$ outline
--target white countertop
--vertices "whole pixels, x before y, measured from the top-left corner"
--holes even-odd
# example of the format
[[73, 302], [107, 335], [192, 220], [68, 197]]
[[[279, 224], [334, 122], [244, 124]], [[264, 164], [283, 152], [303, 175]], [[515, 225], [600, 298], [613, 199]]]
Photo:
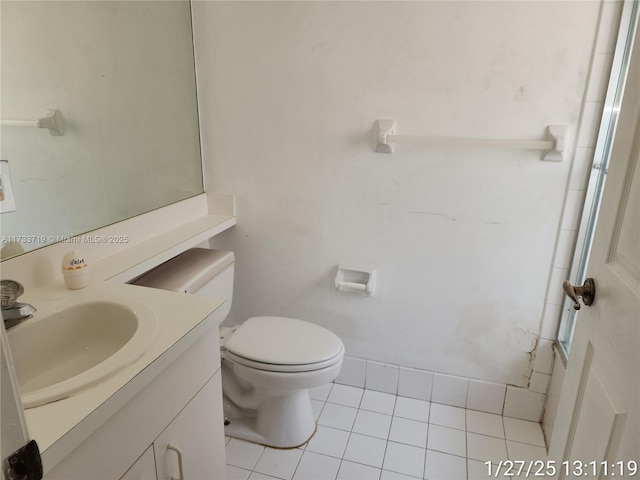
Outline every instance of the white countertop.
[[[89, 300], [106, 300], [124, 303], [129, 299], [144, 303], [156, 316], [159, 327], [157, 338], [139, 359], [100, 383], [65, 399], [25, 410], [25, 417], [30, 437], [36, 440], [40, 448], [45, 473], [68, 455], [210, 329], [217, 328], [222, 321], [225, 309], [218, 309], [227, 299], [217, 299], [153, 289], [124, 283], [192, 247], [234, 226], [236, 222], [234, 212], [200, 214], [206, 209], [207, 199], [204, 195], [95, 231], [96, 235], [130, 235], [130, 243], [122, 248], [117, 245], [82, 245], [87, 258], [95, 260], [90, 266], [91, 280], [89, 286], [80, 290], [67, 290], [58, 269], [63, 253], [69, 249], [69, 245], [56, 244], [3, 263], [3, 277], [16, 279], [25, 283], [25, 291], [19, 301], [31, 304], [38, 309], [33, 318], [63, 309], [73, 303]], [[234, 204], [228, 195], [218, 195], [216, 199], [229, 197], [223, 203]]]
[[[210, 329], [219, 327], [226, 309], [218, 309], [227, 300], [201, 297], [126, 284], [130, 280], [181, 253], [234, 226], [236, 222], [233, 196], [225, 194], [203, 194], [103, 228], [78, 237], [82, 242], [58, 243], [2, 262], [3, 277], [18, 280], [25, 286], [25, 292], [20, 298], [21, 302], [30, 303], [38, 309], [33, 319], [85, 300], [106, 300], [126, 303], [128, 298], [144, 304], [156, 315], [159, 326], [157, 338], [139, 359], [100, 383], [65, 399], [25, 410], [25, 417], [30, 437], [36, 440], [40, 448], [45, 473], [66, 457]], [[67, 290], [60, 273], [60, 262], [69, 249], [80, 248], [91, 268], [90, 286], [80, 290]], [[108, 239], [124, 237], [127, 243], [113, 243]], [[94, 238], [101, 242], [89, 242]]]
[[[31, 304], [47, 313], [64, 308], [72, 303], [88, 300], [107, 300], [125, 303], [128, 298], [145, 303], [155, 314], [160, 328], [156, 340], [138, 360], [97, 385], [61, 400], [25, 410], [25, 415], [30, 435], [39, 445], [46, 471], [59, 462], [83, 441], [208, 330], [218, 326], [224, 319], [214, 313], [226, 300], [183, 294], [133, 285], [97, 282], [81, 290], [69, 291], [61, 280], [24, 294], [20, 300]], [[37, 321], [37, 312], [33, 320]]]

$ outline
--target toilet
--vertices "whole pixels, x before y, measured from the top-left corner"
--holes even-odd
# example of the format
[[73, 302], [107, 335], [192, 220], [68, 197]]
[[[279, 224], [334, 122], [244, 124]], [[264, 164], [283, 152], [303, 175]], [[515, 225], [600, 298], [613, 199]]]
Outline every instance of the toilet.
[[[248, 319], [238, 326], [220, 328], [220, 348], [225, 419], [225, 435], [277, 448], [295, 448], [307, 442], [315, 433], [316, 425], [308, 390], [334, 381], [340, 372], [344, 354], [344, 344], [335, 334], [324, 328], [307, 321], [279, 316], [257, 316]], [[233, 252], [198, 248], [193, 248], [154, 269], [132, 283], [150, 287], [227, 299], [222, 307], [225, 318], [231, 309], [235, 258]]]

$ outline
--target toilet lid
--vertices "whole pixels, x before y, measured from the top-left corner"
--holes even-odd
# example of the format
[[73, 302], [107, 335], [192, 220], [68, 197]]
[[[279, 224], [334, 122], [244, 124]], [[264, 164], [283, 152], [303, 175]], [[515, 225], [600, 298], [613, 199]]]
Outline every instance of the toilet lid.
[[306, 321], [283, 317], [252, 317], [239, 326], [227, 341], [224, 347], [233, 354], [257, 362], [278, 365], [304, 365], [320, 363], [331, 359], [342, 353], [344, 349], [343, 343], [335, 334], [324, 328]]

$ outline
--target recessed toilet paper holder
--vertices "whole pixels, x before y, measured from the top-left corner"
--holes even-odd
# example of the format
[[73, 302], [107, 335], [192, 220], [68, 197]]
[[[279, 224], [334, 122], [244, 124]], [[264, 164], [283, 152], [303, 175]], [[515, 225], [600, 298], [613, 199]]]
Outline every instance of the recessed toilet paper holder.
[[339, 291], [347, 293], [359, 293], [367, 295], [372, 295], [375, 287], [375, 269], [366, 267], [361, 267], [339, 264], [337, 270], [335, 281], [335, 288]]

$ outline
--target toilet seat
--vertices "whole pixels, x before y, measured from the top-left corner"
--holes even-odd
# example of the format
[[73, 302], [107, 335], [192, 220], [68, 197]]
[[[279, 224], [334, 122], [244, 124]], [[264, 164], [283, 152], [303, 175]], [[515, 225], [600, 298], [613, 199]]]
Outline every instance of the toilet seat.
[[284, 317], [252, 317], [239, 326], [225, 342], [226, 355], [229, 359], [250, 368], [276, 372], [301, 372], [318, 370], [333, 365], [342, 359], [344, 351], [344, 346], [342, 342], [336, 335], [322, 327], [306, 321]]
[[241, 365], [258, 370], [281, 373], [301, 373], [319, 370], [329, 367], [341, 360], [342, 356], [341, 353], [332, 358], [323, 362], [315, 363], [288, 365], [274, 364], [259, 362], [235, 355], [227, 350], [224, 354], [225, 357], [234, 362]]

